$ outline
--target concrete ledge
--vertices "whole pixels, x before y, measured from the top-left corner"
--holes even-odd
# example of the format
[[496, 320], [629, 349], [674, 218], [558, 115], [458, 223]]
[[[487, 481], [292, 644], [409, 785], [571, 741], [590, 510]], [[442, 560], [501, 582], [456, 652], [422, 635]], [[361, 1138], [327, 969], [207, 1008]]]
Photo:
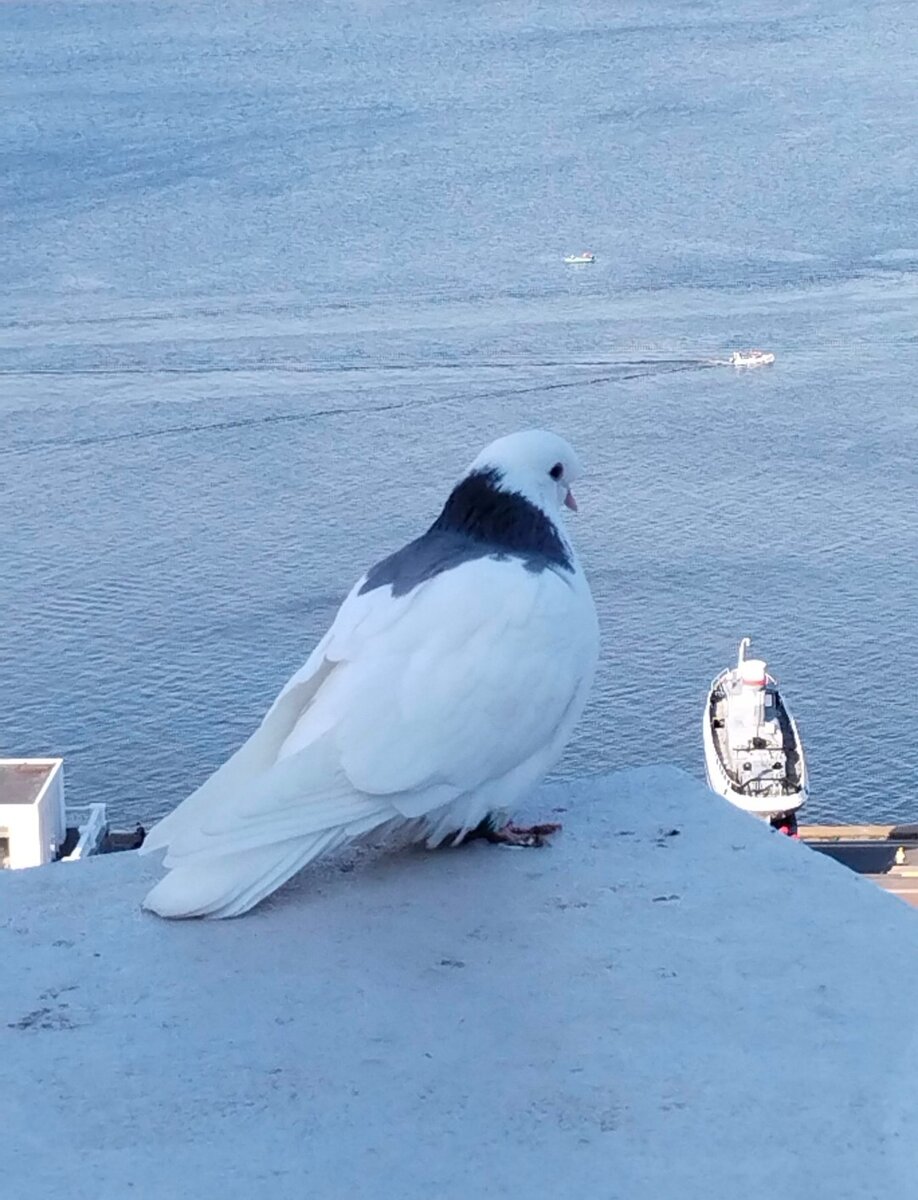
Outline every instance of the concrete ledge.
[[831, 861], [739, 814], [678, 771], [655, 767], [543, 789], [536, 812], [564, 806], [565, 832], [551, 849], [525, 852], [481, 845], [433, 854], [407, 852], [308, 872], [256, 913], [237, 922], [166, 924], [140, 912], [139, 903], [158, 866], [130, 853], [0, 877], [0, 1048], [5, 1195], [59, 1200], [237, 1200], [552, 1198], [556, 1200], [783, 1200], [879, 1196], [911, 1176], [918, 1124], [918, 917], [908, 907]]

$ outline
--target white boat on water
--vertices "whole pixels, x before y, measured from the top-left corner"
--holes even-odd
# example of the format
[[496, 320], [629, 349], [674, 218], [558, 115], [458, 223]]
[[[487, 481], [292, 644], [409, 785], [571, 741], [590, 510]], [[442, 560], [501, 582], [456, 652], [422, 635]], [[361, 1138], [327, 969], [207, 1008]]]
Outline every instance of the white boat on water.
[[564, 258], [564, 263], [570, 265], [576, 265], [589, 264], [595, 262], [595, 256], [592, 252], [584, 251], [579, 254], [569, 255]]
[[795, 721], [779, 693], [776, 680], [767, 673], [765, 660], [744, 657], [751, 640], [743, 637], [736, 666], [727, 668], [715, 677], [708, 692], [703, 719], [703, 739], [708, 786], [736, 806], [763, 819], [792, 836], [797, 831], [796, 812], [807, 799], [807, 773], [802, 743]]
[[775, 362], [775, 353], [753, 349], [744, 351], [734, 351], [730, 356], [729, 364], [735, 367], [755, 367], [769, 365]]

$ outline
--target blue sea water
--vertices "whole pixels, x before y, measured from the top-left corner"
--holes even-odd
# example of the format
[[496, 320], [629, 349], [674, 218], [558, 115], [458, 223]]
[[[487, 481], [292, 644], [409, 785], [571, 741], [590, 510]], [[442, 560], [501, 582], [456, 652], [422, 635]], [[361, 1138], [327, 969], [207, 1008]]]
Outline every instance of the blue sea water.
[[[70, 801], [106, 800], [116, 820], [152, 819], [176, 803], [249, 732], [289, 673], [302, 662], [358, 573], [430, 522], [453, 479], [487, 440], [518, 427], [548, 425], [572, 439], [588, 466], [573, 532], [594, 588], [605, 640], [592, 704], [558, 772], [572, 775], [665, 760], [702, 775], [700, 724], [705, 687], [747, 633], [770, 663], [801, 725], [813, 775], [809, 819], [918, 819], [915, 383], [918, 366], [917, 7], [909, 2], [694, 0], [677, 3], [398, 2], [141, 4], [94, 1], [0, 5], [0, 534], [0, 753], [65, 755]], [[742, 373], [706, 362], [747, 344], [776, 350], [775, 367]], [[598, 257], [592, 268], [565, 268], [562, 256], [589, 247]]]

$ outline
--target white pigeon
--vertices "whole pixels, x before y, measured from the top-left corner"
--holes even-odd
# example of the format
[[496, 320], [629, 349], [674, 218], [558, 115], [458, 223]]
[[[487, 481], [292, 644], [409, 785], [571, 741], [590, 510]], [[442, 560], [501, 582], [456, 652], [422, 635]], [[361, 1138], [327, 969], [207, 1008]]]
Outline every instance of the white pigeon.
[[554, 827], [497, 826], [558, 760], [585, 705], [598, 654], [598, 625], [589, 586], [561, 524], [561, 505], [577, 509], [570, 488], [580, 467], [567, 442], [548, 431], [526, 431], [495, 440], [476, 458], [427, 532], [369, 570], [355, 585], [303, 668], [289, 680], [252, 737], [198, 789], [150, 831], [141, 853], [167, 848], [165, 877], [149, 892], [144, 906], [163, 917], [230, 917], [244, 914], [316, 857], [368, 835], [393, 832], [432, 847], [490, 827], [492, 839], [532, 845]]

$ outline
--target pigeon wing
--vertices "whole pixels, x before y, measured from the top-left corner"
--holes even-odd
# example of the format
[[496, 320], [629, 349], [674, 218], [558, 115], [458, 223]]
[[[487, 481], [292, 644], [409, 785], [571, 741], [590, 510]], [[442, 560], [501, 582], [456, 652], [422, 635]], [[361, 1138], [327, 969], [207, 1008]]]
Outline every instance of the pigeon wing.
[[[345, 601], [333, 625], [302, 670], [288, 682], [250, 742], [174, 814], [173, 830], [155, 844], [170, 844], [167, 866], [192, 857], [231, 853], [344, 826], [362, 830], [398, 818], [417, 818], [496, 782], [532, 759], [548, 759], [539, 776], [561, 749], [581, 709], [592, 676], [596, 650], [595, 612], [583, 577], [530, 571], [518, 563], [483, 557], [437, 576], [397, 598], [386, 587], [363, 593], [361, 580]], [[185, 808], [195, 811], [193, 821], [177, 819]]]
[[462, 794], [502, 777], [550, 743], [592, 677], [596, 645], [595, 616], [585, 581], [577, 589], [572, 576], [549, 570], [534, 572], [515, 562], [484, 557], [442, 574], [416, 590], [402, 620], [350, 650], [347, 671], [331, 682], [341, 687], [335, 734], [343, 768], [354, 786], [370, 794], [391, 794], [398, 810], [413, 817], [425, 811], [425, 788], [447, 785]]

